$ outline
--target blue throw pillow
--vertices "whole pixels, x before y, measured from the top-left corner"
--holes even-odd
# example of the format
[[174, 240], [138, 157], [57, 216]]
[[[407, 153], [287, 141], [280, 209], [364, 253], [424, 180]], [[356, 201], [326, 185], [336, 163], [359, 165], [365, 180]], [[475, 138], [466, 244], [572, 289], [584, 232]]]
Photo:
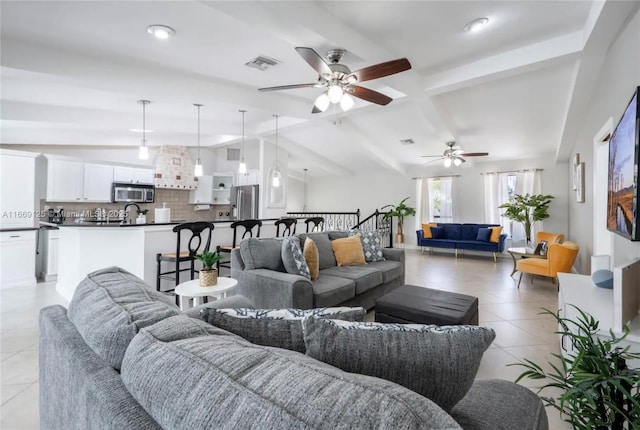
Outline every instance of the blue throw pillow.
[[440, 239], [444, 238], [444, 227], [431, 227], [432, 238], [435, 239]]
[[489, 242], [491, 234], [491, 230], [488, 228], [479, 228], [477, 235], [476, 240], [479, 241]]

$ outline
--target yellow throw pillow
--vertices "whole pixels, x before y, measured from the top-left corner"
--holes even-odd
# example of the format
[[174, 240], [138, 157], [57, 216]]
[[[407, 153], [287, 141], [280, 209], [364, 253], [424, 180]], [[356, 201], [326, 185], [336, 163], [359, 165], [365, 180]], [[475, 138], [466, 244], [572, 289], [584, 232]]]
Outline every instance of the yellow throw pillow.
[[501, 226], [499, 227], [490, 227], [491, 231], [490, 242], [497, 243], [499, 242], [500, 236], [502, 232], [502, 228]]
[[310, 276], [311, 280], [316, 280], [319, 276], [319, 252], [317, 246], [313, 240], [307, 237], [304, 243], [303, 250], [303, 254], [310, 271]]
[[423, 236], [424, 239], [430, 239], [432, 238], [431, 227], [435, 227], [438, 225], [435, 223], [431, 223], [427, 224], [422, 224]]
[[338, 266], [362, 265], [366, 264], [360, 234], [351, 237], [333, 240], [331, 244]]

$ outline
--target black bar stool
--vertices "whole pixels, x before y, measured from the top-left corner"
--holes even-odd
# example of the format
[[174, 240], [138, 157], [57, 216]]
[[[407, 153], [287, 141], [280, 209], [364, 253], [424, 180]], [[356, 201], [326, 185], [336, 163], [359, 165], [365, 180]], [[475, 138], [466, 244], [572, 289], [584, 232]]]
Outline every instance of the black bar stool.
[[[324, 221], [325, 221], [323, 217], [310, 217], [304, 220], [306, 227], [306, 231], [307, 233], [315, 231], [322, 231], [324, 228]], [[310, 227], [311, 224], [311, 229]]]
[[[180, 272], [189, 271], [191, 281], [195, 276], [195, 265], [196, 255], [210, 250], [211, 238], [214, 226], [211, 222], [191, 222], [176, 225], [173, 229], [173, 232], [177, 233], [176, 253], [156, 254], [157, 266], [157, 280], [156, 287], [157, 291], [161, 291], [161, 281], [162, 279], [175, 281], [175, 287], [180, 283]], [[172, 270], [162, 272], [161, 263], [166, 262], [174, 263]], [[187, 251], [181, 251], [182, 240], [186, 240], [188, 233], [192, 234], [187, 242]], [[190, 262], [189, 267], [180, 267], [181, 262]], [[174, 289], [162, 291], [169, 292], [174, 291]]]
[[[238, 235], [238, 229], [241, 227], [245, 229], [240, 237], [240, 241], [248, 237], [260, 237], [260, 230], [262, 226], [262, 221], [249, 219], [249, 220], [236, 221], [229, 226], [233, 231], [233, 240], [231, 245], [225, 245], [217, 246], [217, 251], [221, 253], [226, 253], [230, 254], [233, 249], [239, 246]], [[231, 268], [231, 262], [230, 259], [225, 261], [218, 261], [217, 267], [220, 276], [220, 267]]]
[[295, 234], [296, 230], [297, 218], [283, 218], [278, 220], [274, 224], [277, 229], [276, 233], [276, 237], [280, 237], [280, 227], [283, 226], [282, 237], [291, 236]]

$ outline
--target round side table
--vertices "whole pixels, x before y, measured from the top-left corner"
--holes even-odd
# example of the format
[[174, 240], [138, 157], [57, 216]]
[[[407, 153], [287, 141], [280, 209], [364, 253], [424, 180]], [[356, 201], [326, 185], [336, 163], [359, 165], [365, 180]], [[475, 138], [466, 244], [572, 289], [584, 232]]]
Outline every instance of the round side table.
[[209, 287], [200, 287], [199, 283], [199, 279], [196, 279], [181, 283], [175, 288], [175, 292], [179, 297], [180, 309], [184, 310], [188, 309], [189, 298], [193, 298], [193, 307], [198, 306], [201, 302], [201, 297], [210, 296], [216, 297], [216, 300], [227, 296], [227, 294], [233, 290], [237, 284], [237, 280], [232, 278], [219, 276], [217, 280], [217, 285]]

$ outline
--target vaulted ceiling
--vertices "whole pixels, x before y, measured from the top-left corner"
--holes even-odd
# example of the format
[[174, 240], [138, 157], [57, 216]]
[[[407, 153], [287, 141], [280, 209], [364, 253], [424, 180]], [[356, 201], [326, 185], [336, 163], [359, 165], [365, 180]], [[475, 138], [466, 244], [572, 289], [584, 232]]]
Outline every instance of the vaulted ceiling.
[[[281, 115], [279, 141], [289, 152], [290, 172], [308, 170], [315, 176], [385, 170], [404, 173], [426, 162], [420, 155], [442, 153], [445, 141], [453, 139], [468, 152], [490, 152], [486, 160], [511, 159], [547, 156], [559, 160], [567, 159], [574, 143], [579, 121], [590, 101], [590, 91], [602, 68], [604, 53], [639, 2], [543, 1], [224, 1], [129, 1], [1, 1], [1, 144], [138, 146], [141, 117], [140, 99], [149, 99], [147, 122], [149, 145], [196, 145], [196, 113], [192, 103], [202, 103], [202, 145], [212, 147], [236, 144], [242, 132], [240, 109], [246, 109], [247, 138], [274, 140], [274, 113]], [[342, 61], [353, 70], [406, 56], [413, 66], [409, 71], [361, 84], [395, 98], [387, 107], [358, 100], [348, 113], [332, 106], [322, 114], [311, 114], [312, 103], [322, 90], [313, 88], [258, 93], [260, 87], [314, 82], [319, 75], [294, 51], [297, 46], [311, 47], [322, 55], [334, 47], [348, 50]], [[150, 36], [145, 29], [152, 24], [166, 24], [177, 31], [173, 38], [163, 41]], [[244, 65], [259, 55], [277, 59], [279, 64], [264, 71]], [[464, 25], [478, 17], [489, 17], [489, 24], [480, 32], [464, 32]], [[402, 145], [399, 140], [413, 138], [414, 145]]]

